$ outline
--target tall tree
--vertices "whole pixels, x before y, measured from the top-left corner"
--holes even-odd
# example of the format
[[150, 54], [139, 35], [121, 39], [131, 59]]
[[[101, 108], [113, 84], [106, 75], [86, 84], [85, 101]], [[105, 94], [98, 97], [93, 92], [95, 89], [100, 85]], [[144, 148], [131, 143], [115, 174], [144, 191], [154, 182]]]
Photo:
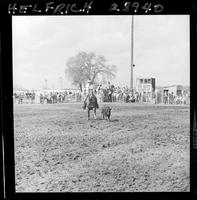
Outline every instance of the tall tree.
[[116, 65], [109, 65], [106, 63], [107, 61], [104, 56], [100, 55], [96, 55], [96, 54], [92, 52], [90, 53], [83, 52], [79, 52], [76, 56], [72, 57], [69, 58], [66, 64], [66, 68], [65, 72], [67, 76], [71, 79], [73, 84], [77, 86], [82, 90], [83, 86], [84, 88], [89, 79], [92, 83], [96, 83], [98, 80], [99, 76], [102, 77], [106, 77], [109, 79], [115, 78], [116, 69]]

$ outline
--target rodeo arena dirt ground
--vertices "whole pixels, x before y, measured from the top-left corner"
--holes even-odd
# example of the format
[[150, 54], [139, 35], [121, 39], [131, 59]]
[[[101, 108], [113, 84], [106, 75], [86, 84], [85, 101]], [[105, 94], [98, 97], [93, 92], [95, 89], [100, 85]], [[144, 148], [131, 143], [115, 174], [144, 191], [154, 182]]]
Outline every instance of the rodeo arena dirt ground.
[[102, 119], [100, 109], [97, 110], [97, 119], [93, 119], [93, 114], [91, 110], [91, 119], [87, 122], [87, 111], [82, 109], [83, 103], [66, 103], [62, 104], [14, 104], [14, 111], [15, 162], [16, 192], [133, 192], [190, 191], [190, 144], [190, 112], [189, 105], [161, 105], [146, 103], [100, 103], [99, 108], [107, 104], [112, 108], [111, 121]]

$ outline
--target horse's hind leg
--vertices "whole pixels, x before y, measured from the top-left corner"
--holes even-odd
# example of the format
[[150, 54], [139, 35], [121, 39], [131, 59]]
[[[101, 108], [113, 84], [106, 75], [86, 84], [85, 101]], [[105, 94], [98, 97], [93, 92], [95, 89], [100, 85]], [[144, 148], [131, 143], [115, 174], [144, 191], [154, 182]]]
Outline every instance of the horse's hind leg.
[[110, 116], [108, 116], [108, 121], [110, 121]]
[[90, 110], [88, 108], [88, 119], [87, 120], [91, 119], [90, 118]]

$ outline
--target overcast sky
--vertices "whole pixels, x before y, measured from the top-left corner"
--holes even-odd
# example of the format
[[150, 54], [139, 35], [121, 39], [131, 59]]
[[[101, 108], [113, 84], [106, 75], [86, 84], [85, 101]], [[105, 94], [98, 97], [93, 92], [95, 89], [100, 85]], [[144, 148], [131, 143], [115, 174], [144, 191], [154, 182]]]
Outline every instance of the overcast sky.
[[[116, 85], [125, 86], [130, 84], [131, 46], [131, 16], [119, 16], [114, 16], [20, 16], [13, 16], [13, 84], [28, 89], [38, 89], [43, 87], [44, 83], [44, 79], [48, 79], [48, 87], [53, 88], [60, 88], [60, 77], [63, 77], [63, 84], [64, 88], [73, 88], [70, 81], [65, 76], [66, 63], [69, 57], [74, 56], [80, 51], [93, 52], [105, 56], [109, 64], [113, 64], [117, 66], [118, 71], [116, 77], [112, 82]], [[190, 62], [189, 58], [190, 54], [189, 37], [189, 15], [161, 15], [153, 16], [147, 15], [139, 16], [134, 16], [134, 62], [136, 66], [134, 68], [134, 87], [136, 82], [136, 77], [152, 77], [156, 78], [156, 86], [164, 86], [178, 84], [189, 86], [190, 78]]]

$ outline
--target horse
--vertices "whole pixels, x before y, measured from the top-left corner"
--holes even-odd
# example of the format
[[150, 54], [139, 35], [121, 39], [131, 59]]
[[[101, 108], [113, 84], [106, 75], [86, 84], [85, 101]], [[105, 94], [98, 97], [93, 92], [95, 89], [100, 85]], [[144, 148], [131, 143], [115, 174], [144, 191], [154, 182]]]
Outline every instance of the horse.
[[93, 110], [94, 112], [94, 119], [96, 119], [96, 109], [97, 109], [99, 108], [97, 100], [97, 98], [93, 93], [93, 92], [89, 94], [88, 94], [85, 100], [84, 101], [83, 109], [85, 110], [87, 107], [88, 115], [88, 121], [90, 118], [90, 110]]

